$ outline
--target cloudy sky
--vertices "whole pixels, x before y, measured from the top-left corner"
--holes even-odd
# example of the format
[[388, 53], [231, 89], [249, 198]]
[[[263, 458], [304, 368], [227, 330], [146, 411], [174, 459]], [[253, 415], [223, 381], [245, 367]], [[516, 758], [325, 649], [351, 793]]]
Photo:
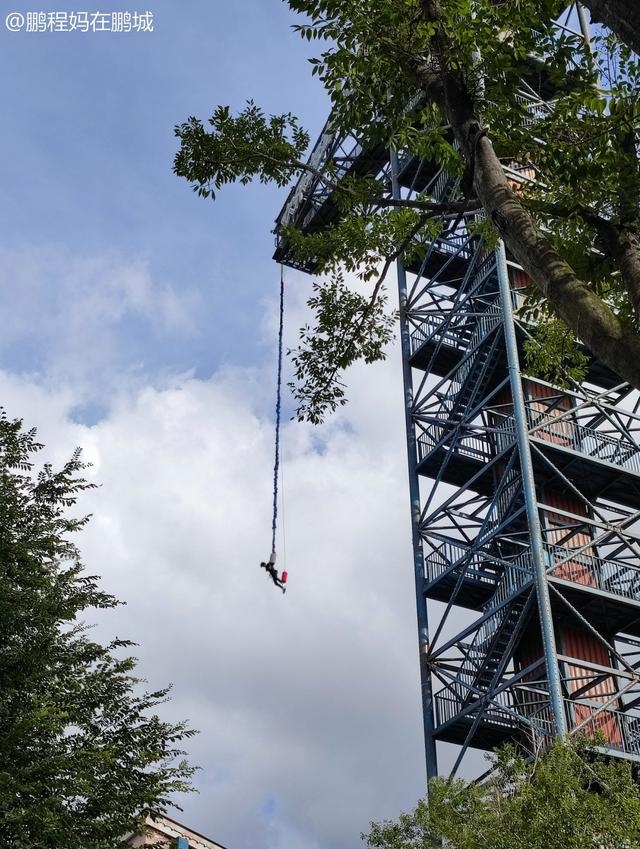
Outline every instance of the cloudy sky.
[[[0, 140], [0, 304], [4, 317], [0, 346], [0, 404], [38, 428], [49, 457], [60, 462], [80, 444], [100, 485], [86, 505], [95, 516], [82, 541], [87, 567], [128, 605], [99, 622], [100, 634], [137, 640], [141, 671], [154, 687], [173, 681], [173, 701], [165, 708], [168, 718], [187, 718], [202, 733], [189, 744], [200, 793], [180, 800], [185, 812], [174, 816], [233, 849], [348, 849], [370, 822], [410, 808], [423, 791], [424, 779], [400, 369], [397, 351], [381, 366], [353, 371], [347, 410], [319, 430], [289, 422], [283, 428], [284, 521], [277, 544], [291, 581], [286, 597], [274, 588], [257, 566], [270, 547], [271, 480], [278, 268], [273, 264], [271, 227], [287, 192], [257, 185], [225, 191], [215, 205], [199, 199], [170, 172], [176, 146], [172, 126], [194, 114], [205, 119], [220, 102], [238, 109], [251, 96], [267, 110], [297, 113], [314, 136], [324, 121], [327, 104], [304, 59], [309, 49], [291, 30], [292, 17], [282, 0], [153, 2], [153, 33], [10, 33], [3, 24], [8, 11], [96, 11], [90, 2], [3, 5], [1, 48], [4, 131]], [[287, 340], [294, 344], [311, 281], [287, 273]], [[140, 7], [110, 1], [99, 9], [139, 11]]]

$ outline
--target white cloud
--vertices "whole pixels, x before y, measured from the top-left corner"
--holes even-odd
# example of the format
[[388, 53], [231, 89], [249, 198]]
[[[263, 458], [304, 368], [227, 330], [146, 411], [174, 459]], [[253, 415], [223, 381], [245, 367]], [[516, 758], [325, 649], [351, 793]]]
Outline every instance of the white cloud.
[[0, 249], [0, 307], [9, 318], [4, 324], [0, 347], [4, 362], [13, 370], [37, 376], [43, 385], [72, 384], [78, 402], [96, 403], [116, 391], [125, 374], [128, 382], [149, 372], [145, 357], [153, 360], [156, 348], [172, 337], [183, 338], [196, 334], [197, 295], [187, 285], [178, 293], [171, 285], [153, 280], [145, 259], [110, 255], [75, 255], [57, 246], [30, 245], [21, 249]]
[[185, 377], [162, 389], [149, 387], [116, 398], [107, 417], [91, 428], [70, 421], [73, 393], [51, 393], [3, 374], [0, 389], [8, 411], [40, 426], [40, 436], [60, 458], [81, 443], [101, 485], [86, 501], [94, 517], [81, 542], [89, 571], [102, 574], [104, 586], [126, 601], [127, 606], [100, 618], [99, 632], [138, 640], [141, 671], [155, 687], [173, 680], [175, 692], [166, 712], [173, 718], [187, 717], [202, 733], [191, 743], [192, 759], [202, 765], [199, 796], [185, 799], [182, 820], [234, 849], [266, 846], [335, 849], [356, 845], [369, 820], [392, 816], [411, 806], [422, 792], [423, 766], [410, 539], [401, 400], [388, 407], [388, 395], [399, 395], [399, 363], [353, 370], [350, 407], [320, 433], [288, 421], [283, 427], [285, 549], [281, 526], [279, 554], [291, 577], [286, 597], [273, 587], [258, 565], [270, 547], [273, 423], [262, 414], [271, 390], [271, 371], [224, 371], [207, 382]]

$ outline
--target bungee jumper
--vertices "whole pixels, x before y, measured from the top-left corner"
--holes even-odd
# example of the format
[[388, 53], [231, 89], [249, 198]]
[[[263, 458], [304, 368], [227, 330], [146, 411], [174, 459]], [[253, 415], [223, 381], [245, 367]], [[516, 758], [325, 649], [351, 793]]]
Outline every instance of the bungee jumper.
[[275, 421], [275, 453], [273, 483], [273, 505], [271, 554], [268, 561], [260, 563], [260, 567], [265, 569], [273, 581], [274, 585], [282, 589], [283, 595], [286, 591], [286, 582], [289, 574], [284, 570], [280, 578], [275, 567], [276, 557], [276, 533], [278, 512], [277, 508], [278, 494], [278, 478], [280, 463], [280, 432], [282, 367], [283, 345], [284, 286], [284, 266], [280, 265], [280, 294], [279, 317], [278, 352], [277, 382]]
[[276, 586], [282, 589], [283, 595], [286, 591], [286, 587], [285, 585], [288, 575], [286, 571], [283, 572], [281, 577], [278, 577], [278, 572], [275, 567], [276, 553], [273, 550], [268, 561], [259, 563], [261, 568], [265, 568]]

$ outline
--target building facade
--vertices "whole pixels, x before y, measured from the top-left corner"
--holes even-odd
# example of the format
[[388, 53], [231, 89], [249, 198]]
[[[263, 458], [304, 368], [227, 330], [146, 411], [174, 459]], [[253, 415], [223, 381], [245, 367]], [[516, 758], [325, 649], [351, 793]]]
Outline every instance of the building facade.
[[226, 849], [218, 843], [190, 829], [165, 815], [147, 816], [143, 834], [131, 834], [124, 839], [124, 845], [135, 847], [155, 846], [160, 845], [169, 849]]

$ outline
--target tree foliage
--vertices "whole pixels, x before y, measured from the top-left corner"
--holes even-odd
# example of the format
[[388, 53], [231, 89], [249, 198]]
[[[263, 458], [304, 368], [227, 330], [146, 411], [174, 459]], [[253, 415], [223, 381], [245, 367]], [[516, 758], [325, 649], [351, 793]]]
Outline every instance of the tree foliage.
[[[340, 210], [340, 220], [318, 233], [300, 235], [285, 229], [282, 235], [304, 261], [312, 258], [319, 274], [326, 276], [324, 306], [331, 297], [337, 315], [344, 290], [335, 283], [342, 267], [353, 268], [365, 288], [361, 305], [349, 324], [335, 323], [339, 342], [314, 349], [306, 332], [296, 359], [302, 370], [299, 411], [313, 420], [343, 401], [340, 369], [371, 346], [358, 344], [361, 329], [371, 332], [374, 315], [380, 323], [379, 340], [386, 337], [379, 301], [385, 289], [373, 269], [392, 257], [415, 253], [448, 222], [473, 209], [483, 209], [488, 222], [532, 280], [538, 321], [560, 322], [566, 336], [578, 338], [611, 369], [640, 389], [640, 166], [638, 158], [640, 127], [640, 61], [634, 51], [640, 28], [635, 0], [592, 0], [586, 4], [614, 30], [596, 29], [590, 47], [582, 39], [575, 16], [565, 28], [556, 22], [566, 3], [552, 0], [288, 0], [289, 7], [304, 18], [296, 27], [302, 37], [319, 43], [319, 52], [310, 64], [332, 101], [330, 129], [345, 135], [355, 131], [364, 149], [396, 149], [427, 157], [462, 178], [463, 194], [446, 205], [427, 195], [409, 200], [392, 200], [370, 176], [341, 177], [333, 163], [321, 168], [303, 159], [306, 136], [290, 113], [267, 117], [251, 103], [233, 119], [227, 106], [216, 109], [208, 130], [196, 117], [175, 128], [181, 144], [174, 170], [204, 196], [230, 180], [283, 182], [306, 171], [322, 184]], [[545, 103], [532, 108], [520, 94], [523, 85], [545, 92]], [[514, 166], [531, 168], [536, 179], [515, 185], [508, 172]], [[541, 337], [547, 347], [560, 335], [546, 330]], [[341, 362], [345, 348], [354, 356]], [[374, 357], [384, 356], [381, 344]]]
[[100, 590], [95, 577], [86, 574], [73, 537], [89, 519], [70, 515], [79, 494], [94, 487], [81, 476], [85, 467], [77, 451], [59, 471], [47, 463], [37, 472], [33, 460], [40, 448], [33, 430], [25, 432], [19, 420], [9, 420], [2, 411], [0, 423], [0, 842], [5, 849], [109, 849], [120, 845], [123, 834], [138, 829], [148, 812], [165, 810], [174, 791], [188, 791], [193, 770], [182, 758], [181, 742], [194, 733], [183, 723], [172, 724], [161, 720], [154, 711], [167, 697], [167, 688], [145, 693], [135, 673], [135, 660], [122, 654], [133, 644], [119, 638], [104, 646], [90, 638], [90, 630], [80, 617], [93, 609], [109, 609], [119, 604], [114, 597]]
[[430, 786], [428, 801], [420, 801], [414, 812], [401, 815], [398, 820], [371, 824], [371, 831], [363, 837], [369, 849], [435, 849], [443, 843], [452, 849], [614, 849], [631, 849], [640, 845], [640, 789], [634, 780], [629, 762], [595, 757], [585, 748], [557, 741], [538, 762], [525, 762], [509, 746], [497, 754], [491, 779], [480, 785], [452, 779], [436, 779]]

